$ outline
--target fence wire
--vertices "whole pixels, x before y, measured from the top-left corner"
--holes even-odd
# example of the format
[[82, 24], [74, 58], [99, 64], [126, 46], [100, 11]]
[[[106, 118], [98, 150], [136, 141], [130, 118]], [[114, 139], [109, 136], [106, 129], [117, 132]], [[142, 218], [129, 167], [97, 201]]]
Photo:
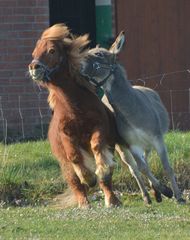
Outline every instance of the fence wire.
[[[51, 117], [51, 111], [47, 104], [47, 92], [41, 89], [41, 87], [33, 84], [33, 91], [29, 93], [26, 93], [18, 95], [13, 93], [9, 94], [10, 100], [6, 94], [1, 94], [0, 99], [0, 131], [1, 141], [4, 148], [0, 153], [0, 156], [2, 159], [4, 163], [8, 157], [7, 144], [13, 141], [22, 141], [29, 140], [30, 138], [34, 139], [36, 134], [36, 139], [46, 139], [47, 128]], [[182, 74], [187, 73], [190, 77], [190, 70], [186, 68], [186, 70], [167, 73], [163, 73], [146, 77], [138, 78], [132, 81], [133, 84], [138, 85], [148, 86], [151, 79], [157, 79], [156, 84], [152, 88], [159, 92], [160, 95], [166, 96], [169, 108], [170, 115], [171, 129], [175, 129], [180, 126], [184, 121], [190, 124], [190, 81], [189, 84], [189, 88], [185, 89], [168, 89], [165, 83], [166, 77], [178, 74]], [[182, 98], [182, 97], [186, 96], [186, 107], [182, 106], [182, 109], [177, 109], [176, 105], [178, 102], [178, 98]], [[12, 122], [11, 117], [15, 120]]]

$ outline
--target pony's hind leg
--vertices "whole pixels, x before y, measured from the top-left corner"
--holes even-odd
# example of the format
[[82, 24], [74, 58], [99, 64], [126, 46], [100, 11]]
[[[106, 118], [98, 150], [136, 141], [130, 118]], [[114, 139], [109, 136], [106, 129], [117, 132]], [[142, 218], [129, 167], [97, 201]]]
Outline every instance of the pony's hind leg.
[[139, 172], [137, 164], [129, 150], [125, 149], [127, 148], [120, 145], [116, 145], [115, 148], [119, 155], [122, 161], [127, 165], [128, 165], [129, 169], [131, 173], [134, 177], [136, 180], [141, 192], [142, 196], [143, 199], [145, 204], [151, 204], [151, 200], [148, 191], [147, 191], [145, 186], [140, 172]]
[[[162, 202], [162, 197], [161, 192], [156, 189], [153, 185], [151, 181], [149, 179], [150, 188], [151, 186], [152, 193], [158, 203]], [[145, 150], [145, 156], [144, 154], [145, 159], [148, 159], [149, 154], [150, 156], [151, 148]]]
[[105, 197], [105, 205], [107, 208], [112, 207], [117, 207], [121, 205], [121, 203], [114, 193], [112, 189], [112, 174], [113, 170], [110, 171], [110, 177], [105, 180], [100, 180], [99, 183], [100, 188], [103, 190]]
[[96, 169], [95, 174], [96, 172], [97, 178], [101, 181], [103, 181], [109, 179], [111, 175], [110, 174], [112, 168], [114, 168], [115, 164], [113, 160], [113, 153], [107, 148], [109, 147], [104, 145], [102, 140], [101, 133], [98, 131], [93, 134], [90, 142], [91, 146], [91, 149], [95, 159], [96, 165]]
[[185, 200], [182, 198], [182, 194], [179, 188], [178, 187], [174, 173], [174, 172], [172, 168], [169, 163], [167, 150], [165, 144], [164, 145], [164, 140], [161, 138], [157, 140], [155, 144], [155, 148], [160, 158], [164, 169], [171, 183], [172, 188], [174, 193], [174, 195], [176, 199], [179, 203], [185, 203]]
[[[130, 148], [131, 152], [137, 163], [139, 170], [145, 175], [146, 175], [151, 183], [154, 190], [159, 192], [166, 196], [166, 197], [170, 198], [174, 195], [173, 194], [172, 190], [168, 187], [160, 183], [158, 179], [153, 175], [149, 168], [146, 160], [144, 154], [143, 150], [138, 146], [130, 146]], [[156, 195], [155, 197], [157, 197]], [[159, 199], [159, 196], [158, 197]]]
[[109, 180], [110, 176], [111, 169], [114, 168], [115, 164], [112, 159], [113, 159], [113, 154], [107, 149], [109, 148], [104, 148], [106, 149], [103, 149], [99, 152], [94, 153], [94, 157], [96, 162], [96, 169], [95, 173], [96, 173], [98, 179], [101, 180]]
[[89, 154], [85, 151], [81, 149], [80, 148], [80, 152], [82, 155], [82, 161], [81, 161], [77, 163], [72, 163], [72, 165], [74, 169], [82, 184], [86, 184], [89, 187], [93, 187], [96, 185], [97, 181], [95, 173], [95, 167], [96, 167], [94, 162], [94, 158]]

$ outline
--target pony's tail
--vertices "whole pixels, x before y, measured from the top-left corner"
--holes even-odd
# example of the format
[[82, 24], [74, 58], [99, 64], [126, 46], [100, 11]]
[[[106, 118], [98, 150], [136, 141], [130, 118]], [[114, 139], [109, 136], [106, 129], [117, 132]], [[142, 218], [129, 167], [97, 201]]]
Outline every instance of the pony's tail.
[[67, 188], [63, 194], [60, 194], [58, 195], [54, 198], [52, 203], [51, 206], [55, 208], [62, 209], [76, 207], [77, 205], [77, 200], [75, 196], [71, 190], [70, 188]]

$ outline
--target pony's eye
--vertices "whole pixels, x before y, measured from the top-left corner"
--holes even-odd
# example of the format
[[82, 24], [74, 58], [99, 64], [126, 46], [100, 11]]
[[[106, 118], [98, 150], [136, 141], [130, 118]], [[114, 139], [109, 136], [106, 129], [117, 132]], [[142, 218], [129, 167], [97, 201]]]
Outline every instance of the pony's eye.
[[48, 50], [49, 55], [50, 54], [54, 54], [55, 53], [55, 49], [53, 48], [52, 48]]

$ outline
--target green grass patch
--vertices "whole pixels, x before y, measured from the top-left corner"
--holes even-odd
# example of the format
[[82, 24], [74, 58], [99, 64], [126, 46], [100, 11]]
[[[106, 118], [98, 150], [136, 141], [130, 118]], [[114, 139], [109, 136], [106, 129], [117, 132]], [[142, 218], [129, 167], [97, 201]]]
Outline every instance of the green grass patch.
[[46, 141], [39, 141], [35, 142], [31, 142], [11, 144], [6, 146], [2, 144], [0, 146], [0, 153], [2, 157], [0, 164], [0, 196], [1, 200], [12, 203], [17, 200], [23, 200], [26, 204], [31, 203], [36, 203], [41, 202], [50, 198], [55, 194], [62, 192], [65, 186], [61, 175], [59, 166], [57, 161], [53, 157], [51, 153], [49, 143]]
[[[179, 239], [188, 240], [190, 235], [190, 205], [189, 200], [186, 205], [179, 205], [173, 200], [163, 199], [163, 202], [159, 204], [154, 201], [151, 206], [144, 206], [142, 199], [139, 193], [128, 194], [129, 191], [133, 192], [138, 190], [135, 181], [131, 176], [128, 170], [122, 166], [119, 160], [113, 177], [115, 188], [123, 192], [121, 196], [123, 205], [121, 208], [109, 209], [105, 209], [102, 194], [95, 200], [91, 199], [92, 208], [87, 210], [82, 210], [73, 208], [61, 210], [43, 204], [54, 196], [64, 191], [65, 187], [57, 160], [53, 159], [48, 141], [38, 141], [36, 142], [31, 142], [11, 144], [7, 145], [0, 144], [0, 239], [37, 239], [92, 240], [113, 240], [118, 239], [122, 240], [129, 239], [147, 240], [158, 239], [177, 240]], [[174, 132], [166, 134], [166, 141], [168, 148], [171, 163], [175, 170], [179, 184], [183, 188], [190, 188], [190, 133]], [[160, 161], [154, 152], [152, 153], [149, 160], [151, 168], [156, 176], [163, 181], [166, 181]], [[14, 207], [10, 205], [22, 206], [26, 207]]]
[[73, 209], [62, 210], [52, 209], [48, 207], [33, 207], [0, 209], [0, 239], [41, 239], [88, 240], [93, 240], [108, 239], [112, 240], [121, 239], [121, 240], [130, 239], [146, 240], [159, 239], [176, 240], [181, 239], [185, 240], [189, 239], [190, 233], [190, 210], [189, 205], [178, 205], [170, 200], [164, 200], [164, 202], [160, 204], [155, 203], [155, 201], [151, 207], [144, 206], [136, 197], [128, 199], [126, 196], [127, 205], [125, 203], [124, 207], [115, 209], [106, 209], [102, 207], [93, 206], [92, 208], [87, 210]]
[[[0, 201], [12, 204], [21, 205], [35, 204], [44, 203], [58, 194], [63, 192], [65, 185], [57, 160], [52, 156], [49, 144], [47, 141], [37, 141], [35, 142], [30, 142], [10, 144], [8, 145], [0, 144]], [[178, 182], [181, 188], [190, 189], [190, 181], [189, 177], [190, 173], [190, 132], [185, 133], [183, 132], [171, 132], [166, 135], [166, 141], [169, 153], [170, 161], [175, 170]], [[130, 192], [138, 191], [137, 185], [134, 179], [129, 172], [127, 168], [122, 166], [121, 162], [118, 159], [116, 169], [113, 178], [115, 188], [121, 191], [132, 191]], [[152, 153], [149, 160], [151, 169], [157, 177], [163, 181], [167, 181], [164, 174], [159, 158], [155, 153]]]

